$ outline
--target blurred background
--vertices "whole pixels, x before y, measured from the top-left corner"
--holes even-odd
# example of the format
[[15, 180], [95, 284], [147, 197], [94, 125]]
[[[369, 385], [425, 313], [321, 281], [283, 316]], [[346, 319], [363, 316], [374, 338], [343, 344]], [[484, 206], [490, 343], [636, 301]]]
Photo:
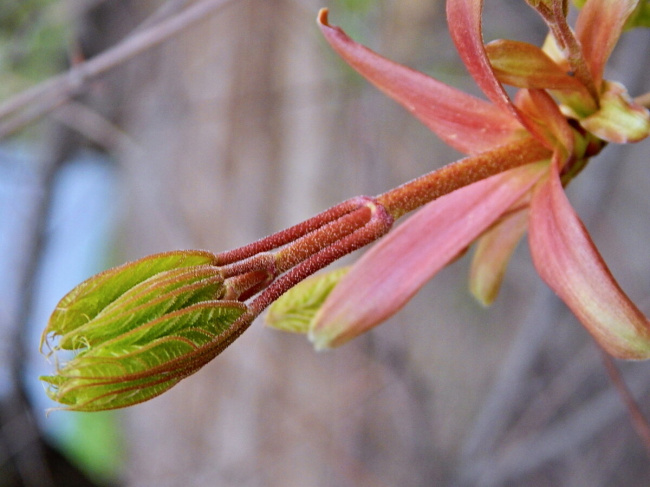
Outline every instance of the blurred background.
[[[53, 412], [36, 377], [54, 369], [38, 352], [39, 335], [58, 300], [79, 281], [105, 268], [155, 252], [181, 248], [232, 249], [292, 224], [354, 195], [379, 193], [460, 157], [404, 111], [347, 68], [326, 46], [314, 22], [319, 7], [330, 7], [330, 21], [383, 55], [477, 95], [449, 40], [442, 0], [157, 0], [8, 0], [0, 5], [0, 100], [4, 100], [114, 46], [123, 45], [144, 32], [165, 28], [192, 8], [210, 6], [201, 17], [165, 42], [95, 76], [74, 80], [27, 106], [27, 114], [0, 118], [0, 462], [0, 487], [97, 486], [519, 486], [650, 486], [649, 457], [605, 371], [600, 353], [584, 330], [536, 276], [525, 244], [517, 250], [496, 304], [483, 310], [467, 293], [468, 257], [444, 269], [398, 316], [355, 341], [328, 353], [315, 353], [305, 338], [265, 329], [261, 319], [212, 363], [162, 396], [129, 409], [107, 413]], [[627, 147], [608, 147], [569, 188], [569, 195], [622, 287], [649, 313], [650, 174], [647, 170], [650, 148], [647, 142]], [[539, 44], [546, 33], [543, 24], [522, 0], [487, 0], [484, 38], [513, 38]], [[606, 77], [624, 82], [634, 96], [650, 90], [648, 32], [627, 33], [613, 57]], [[618, 362], [625, 379], [646, 414], [650, 414], [650, 364]]]

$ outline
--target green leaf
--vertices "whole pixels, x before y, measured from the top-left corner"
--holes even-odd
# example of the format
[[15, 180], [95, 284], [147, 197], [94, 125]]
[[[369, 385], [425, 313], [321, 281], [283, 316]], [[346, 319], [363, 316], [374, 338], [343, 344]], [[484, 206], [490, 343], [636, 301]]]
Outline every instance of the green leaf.
[[208, 252], [198, 251], [175, 251], [153, 255], [108, 270], [94, 276], [81, 283], [61, 299], [51, 316], [48, 325], [44, 331], [41, 342], [41, 346], [48, 335], [63, 335], [78, 328], [94, 319], [99, 313], [133, 287], [159, 273], [175, 269], [192, 267], [213, 264], [216, 256]]
[[283, 295], [271, 305], [266, 315], [265, 322], [267, 326], [284, 331], [298, 333], [307, 333], [313, 318], [330, 293], [349, 270], [349, 266], [336, 270], [316, 275], [304, 280]]
[[215, 354], [206, 353], [205, 347], [218, 342], [220, 337], [247, 309], [245, 304], [235, 301], [211, 301], [200, 303], [175, 311], [143, 325], [98, 346], [86, 349], [61, 367], [55, 376], [44, 376], [40, 379], [47, 384], [47, 396], [75, 411], [93, 411], [130, 406], [157, 396], [174, 385], [181, 379], [201, 368]]
[[[149, 286], [146, 292], [140, 293], [134, 299], [129, 291], [114, 302], [119, 304], [106, 313], [102, 312], [89, 322], [61, 337], [56, 347], [64, 349], [76, 349], [93, 346], [104, 341], [120, 336], [148, 322], [156, 319], [170, 312], [204, 301], [219, 299], [223, 294], [223, 280], [217, 268], [207, 265], [205, 269], [193, 269], [184, 275], [190, 274], [184, 281], [182, 276], [171, 285]], [[175, 285], [189, 283], [175, 289]], [[157, 275], [146, 282], [158, 279]], [[204, 278], [195, 282], [195, 278]]]

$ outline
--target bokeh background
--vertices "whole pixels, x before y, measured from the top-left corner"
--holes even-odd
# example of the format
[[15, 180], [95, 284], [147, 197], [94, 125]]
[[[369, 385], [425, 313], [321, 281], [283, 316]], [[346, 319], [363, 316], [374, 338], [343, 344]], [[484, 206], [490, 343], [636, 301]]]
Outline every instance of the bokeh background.
[[[496, 304], [483, 310], [467, 293], [468, 257], [444, 269], [404, 310], [374, 331], [332, 352], [315, 353], [305, 338], [265, 329], [261, 320], [212, 363], [159, 398], [130, 409], [108, 413], [44, 412], [50, 406], [36, 377], [53, 369], [38, 353], [39, 334], [58, 299], [81, 280], [102, 269], [155, 252], [179, 248], [229, 249], [277, 231], [356, 194], [376, 194], [460, 157], [400, 108], [347, 68], [326, 46], [314, 22], [319, 7], [330, 6], [330, 21], [382, 54], [477, 95], [449, 40], [442, 0], [230, 0], [177, 36], [84, 83], [71, 99], [35, 122], [17, 131], [0, 121], [0, 243], [0, 487], [96, 486], [320, 486], [324, 487], [441, 486], [650, 486], [650, 462], [622, 401], [609, 381], [600, 353], [581, 326], [536, 276], [525, 244], [517, 250]], [[0, 5], [0, 95], [3, 100], [178, 14], [205, 1], [101, 0], [9, 0]], [[569, 188], [570, 197], [623, 288], [649, 313], [650, 265], [650, 174], [647, 169], [650, 147], [647, 142], [627, 147], [608, 147]], [[522, 0], [486, 0], [485, 39], [513, 38], [539, 44], [545, 35], [544, 25]], [[648, 32], [627, 33], [609, 65], [608, 78], [624, 81], [634, 96], [650, 90]], [[628, 384], [646, 414], [650, 414], [650, 364], [618, 362]]]

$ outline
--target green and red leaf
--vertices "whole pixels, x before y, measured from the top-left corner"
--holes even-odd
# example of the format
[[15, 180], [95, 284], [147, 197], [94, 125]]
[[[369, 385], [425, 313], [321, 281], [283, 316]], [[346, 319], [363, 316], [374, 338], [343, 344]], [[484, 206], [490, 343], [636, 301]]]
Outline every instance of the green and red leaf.
[[485, 47], [486, 51], [495, 76], [500, 82], [521, 88], [567, 90], [582, 90], [583, 86], [580, 82], [565, 72], [540, 48], [528, 43], [511, 40], [498, 40], [488, 43]]
[[528, 226], [528, 209], [524, 208], [504, 217], [503, 221], [499, 222], [483, 234], [477, 243], [470, 270], [469, 288], [474, 297], [484, 306], [488, 306], [496, 299], [504, 277], [506, 269], [511, 257], [519, 242], [525, 233]]

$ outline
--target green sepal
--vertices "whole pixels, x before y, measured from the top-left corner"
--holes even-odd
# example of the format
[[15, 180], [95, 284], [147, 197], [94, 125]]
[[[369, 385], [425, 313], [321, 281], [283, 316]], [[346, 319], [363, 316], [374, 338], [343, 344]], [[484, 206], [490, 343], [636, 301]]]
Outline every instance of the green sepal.
[[306, 334], [316, 313], [339, 281], [348, 273], [350, 267], [346, 267], [316, 275], [306, 279], [289, 290], [271, 305], [265, 318], [265, 325], [283, 331]]

